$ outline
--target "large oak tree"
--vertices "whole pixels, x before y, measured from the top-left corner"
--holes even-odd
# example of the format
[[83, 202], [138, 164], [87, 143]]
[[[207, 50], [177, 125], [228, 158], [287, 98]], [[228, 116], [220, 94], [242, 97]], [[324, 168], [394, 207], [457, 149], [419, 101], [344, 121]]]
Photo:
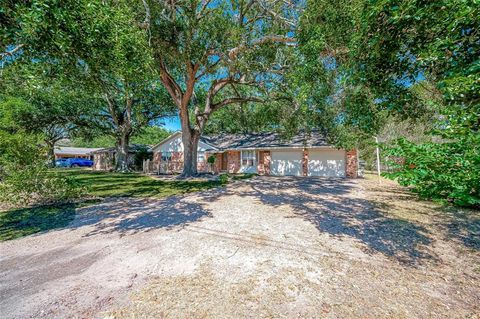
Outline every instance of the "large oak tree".
[[135, 6], [131, 1], [74, 1], [36, 0], [18, 2], [6, 1], [5, 9], [1, 13], [1, 19], [6, 22], [2, 27], [2, 62], [6, 62], [6, 67], [12, 57], [21, 58], [28, 63], [35, 61], [60, 67], [64, 77], [70, 81], [70, 85], [80, 87], [91, 100], [87, 101], [94, 110], [89, 114], [90, 118], [88, 129], [94, 128], [115, 138], [117, 147], [116, 158], [116, 171], [128, 171], [128, 149], [132, 135], [156, 119], [171, 113], [170, 101], [165, 99], [168, 95], [158, 79], [154, 70], [152, 55], [145, 32], [137, 26]]
[[[295, 41], [292, 37], [295, 31], [298, 14], [296, 1], [278, 0], [274, 1], [248, 0], [215, 1], [203, 0], [171, 1], [143, 0], [144, 19], [138, 25], [145, 29], [153, 52], [160, 79], [178, 110], [181, 123], [184, 148], [184, 163], [183, 176], [191, 176], [197, 174], [197, 147], [199, 139], [208, 121], [213, 113], [229, 104], [264, 101], [276, 86], [275, 82], [281, 81], [289, 63], [286, 57]], [[241, 90], [248, 85], [251, 90]]]

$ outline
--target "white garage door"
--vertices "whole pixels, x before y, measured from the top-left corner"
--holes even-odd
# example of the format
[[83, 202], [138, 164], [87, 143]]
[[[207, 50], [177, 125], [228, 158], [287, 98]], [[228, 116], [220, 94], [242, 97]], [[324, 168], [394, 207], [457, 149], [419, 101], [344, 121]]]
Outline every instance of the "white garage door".
[[309, 150], [308, 157], [308, 176], [324, 176], [341, 177], [345, 177], [345, 152], [341, 150]]
[[277, 175], [282, 176], [286, 175], [301, 176], [302, 174], [302, 161], [303, 151], [294, 150], [290, 151], [271, 151], [271, 175]]

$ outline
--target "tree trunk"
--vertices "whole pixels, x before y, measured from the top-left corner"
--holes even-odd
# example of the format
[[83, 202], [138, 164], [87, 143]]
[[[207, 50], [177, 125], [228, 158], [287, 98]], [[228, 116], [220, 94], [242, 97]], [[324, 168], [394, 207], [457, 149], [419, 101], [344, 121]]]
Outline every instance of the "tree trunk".
[[47, 158], [48, 164], [46, 164], [50, 167], [55, 167], [55, 151], [54, 153], [55, 142], [49, 141], [45, 141], [45, 142], [47, 146]]
[[130, 134], [128, 133], [122, 133], [122, 135], [117, 139], [116, 148], [116, 150], [115, 171], [122, 172], [126, 172], [130, 171], [129, 166], [128, 168], [129, 150], [129, 144]]
[[182, 140], [184, 148], [183, 156], [184, 160], [183, 170], [182, 177], [192, 177], [198, 175], [197, 168], [197, 157], [198, 143], [200, 138], [200, 134], [201, 134], [198, 130], [192, 129], [188, 127], [186, 128], [182, 127]]

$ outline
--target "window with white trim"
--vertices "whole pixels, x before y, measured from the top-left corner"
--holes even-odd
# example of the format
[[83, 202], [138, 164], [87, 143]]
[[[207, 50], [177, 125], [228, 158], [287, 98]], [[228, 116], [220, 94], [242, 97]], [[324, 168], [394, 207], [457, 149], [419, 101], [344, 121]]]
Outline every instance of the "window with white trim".
[[205, 160], [205, 153], [203, 152], [198, 152], [197, 155], [197, 162], [204, 162]]
[[241, 165], [245, 167], [255, 166], [256, 162], [256, 155], [255, 151], [241, 151]]

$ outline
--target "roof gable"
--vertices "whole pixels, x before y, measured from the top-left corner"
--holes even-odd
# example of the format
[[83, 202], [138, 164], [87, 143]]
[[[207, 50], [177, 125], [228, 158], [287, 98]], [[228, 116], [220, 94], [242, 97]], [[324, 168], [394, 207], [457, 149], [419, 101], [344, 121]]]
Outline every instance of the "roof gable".
[[[157, 152], [161, 151], [176, 152], [183, 152], [183, 144], [181, 138], [182, 133], [179, 131], [177, 131], [153, 147], [152, 146], [152, 151]], [[201, 138], [199, 142], [199, 149], [205, 151], [218, 150], [218, 148], [202, 138]]]
[[176, 131], [166, 138], [161, 141], [157, 144], [152, 147], [152, 151], [156, 152], [158, 148], [168, 142], [174, 138], [178, 136], [181, 136], [181, 131]]

